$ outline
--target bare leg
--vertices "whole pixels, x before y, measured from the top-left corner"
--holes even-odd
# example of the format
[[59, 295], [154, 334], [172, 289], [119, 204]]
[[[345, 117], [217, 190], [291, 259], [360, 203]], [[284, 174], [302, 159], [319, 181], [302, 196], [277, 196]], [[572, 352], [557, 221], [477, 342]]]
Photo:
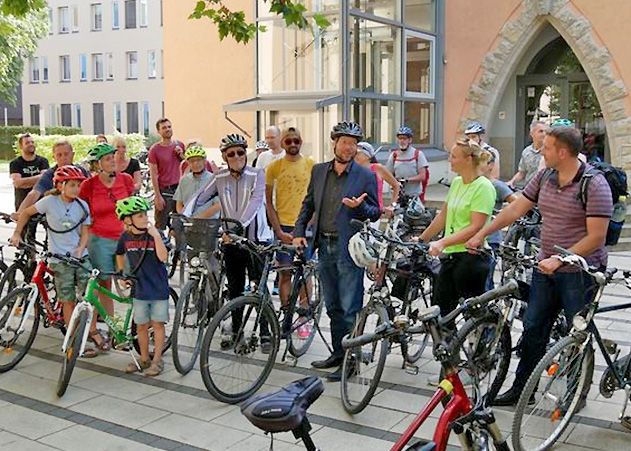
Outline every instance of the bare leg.
[[62, 312], [65, 325], [68, 326], [70, 320], [75, 306], [75, 302], [73, 301], [58, 301], [62, 303]]
[[[151, 323], [153, 328], [154, 340], [154, 353], [153, 362], [157, 363], [161, 361], [162, 357], [162, 351], [164, 346], [165, 340], [165, 328], [164, 323], [152, 321]], [[148, 342], [147, 345], [148, 348]]]
[[[150, 361], [149, 352], [149, 334], [148, 336], [149, 323], [144, 324], [137, 324], [137, 338], [139, 343], [140, 351], [140, 355], [141, 361], [146, 362]], [[164, 332], [163, 335], [164, 338]]]

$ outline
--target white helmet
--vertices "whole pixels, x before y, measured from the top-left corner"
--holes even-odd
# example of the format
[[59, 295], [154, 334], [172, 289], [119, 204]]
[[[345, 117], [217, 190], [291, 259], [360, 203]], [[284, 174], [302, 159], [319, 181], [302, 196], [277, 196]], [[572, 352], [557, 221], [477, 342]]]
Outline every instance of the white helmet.
[[366, 268], [376, 264], [378, 260], [378, 256], [377, 251], [372, 248], [363, 238], [361, 232], [358, 232], [350, 238], [348, 246], [349, 253], [352, 259], [357, 266]]

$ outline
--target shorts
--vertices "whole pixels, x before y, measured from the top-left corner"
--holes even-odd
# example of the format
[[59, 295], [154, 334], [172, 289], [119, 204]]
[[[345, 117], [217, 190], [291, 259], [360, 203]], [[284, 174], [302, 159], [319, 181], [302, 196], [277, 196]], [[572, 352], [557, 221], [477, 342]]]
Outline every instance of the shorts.
[[176, 201], [172, 198], [178, 185], [173, 185], [171, 186], [160, 189], [160, 193], [161, 193], [165, 202], [165, 208], [159, 211], [155, 209], [155, 225], [157, 229], [161, 230], [165, 230], [170, 223], [170, 219], [169, 214], [176, 212]]
[[[77, 289], [80, 293], [80, 296], [83, 296], [91, 273], [86, 269], [74, 267], [62, 262], [49, 263], [49, 265], [54, 274], [54, 281], [57, 301], [66, 302], [75, 302], [77, 299]], [[85, 267], [89, 267], [89, 262], [87, 262]]]
[[[276, 252], [276, 259], [280, 267], [281, 266], [289, 266], [292, 264], [294, 256], [294, 252]], [[313, 248], [311, 240], [308, 240], [308, 246], [305, 251], [307, 260], [310, 260], [313, 256]], [[292, 233], [295, 227], [281, 225], [282, 231], [286, 233]]]
[[[112, 273], [116, 271], [115, 262], [115, 256], [118, 240], [114, 240], [100, 237], [90, 234], [87, 247], [89, 256], [93, 266], [95, 268], [102, 272], [108, 273]], [[106, 275], [99, 275], [99, 280], [109, 280], [110, 276]]]
[[168, 322], [169, 318], [168, 308], [169, 304], [169, 300], [143, 300], [133, 299], [133, 318], [135, 323], [142, 325], [149, 323], [151, 321], [164, 323]]

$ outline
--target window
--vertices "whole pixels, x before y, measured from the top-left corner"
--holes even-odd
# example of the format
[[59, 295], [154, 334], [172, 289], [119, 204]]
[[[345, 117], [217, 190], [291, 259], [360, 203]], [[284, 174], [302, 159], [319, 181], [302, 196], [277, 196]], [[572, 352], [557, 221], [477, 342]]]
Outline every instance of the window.
[[138, 57], [137, 52], [127, 52], [127, 79], [138, 79]]
[[147, 74], [148, 78], [156, 78], [157, 74], [156, 50], [151, 50], [149, 51], [148, 52], [148, 65]]
[[29, 61], [29, 66], [30, 82], [33, 83], [39, 83], [40, 79], [40, 75], [39, 58], [35, 57], [31, 57]]
[[139, 23], [140, 27], [147, 27], [148, 25], [148, 4], [147, 0], [140, 0], [140, 18]]
[[431, 32], [435, 31], [435, 14], [436, 0], [404, 0], [404, 4], [403, 19], [406, 24], [407, 25]]
[[85, 54], [80, 54], [80, 81], [86, 81], [87, 79], [87, 66], [88, 62], [87, 55]]
[[149, 135], [150, 125], [149, 121], [150, 115], [150, 111], [149, 102], [143, 102], [143, 133], [146, 137], [147, 136]]
[[79, 9], [77, 5], [73, 5], [72, 8], [72, 31], [74, 32], [78, 32], [79, 30]]
[[68, 7], [58, 7], [59, 33], [70, 33], [70, 15]]
[[92, 54], [92, 80], [103, 80], [103, 54], [100, 53], [96, 54]]
[[138, 124], [138, 102], [129, 102], [125, 105], [127, 106], [127, 133], [138, 133], [139, 129]]
[[101, 3], [91, 4], [91, 31], [101, 31], [102, 29], [103, 16], [102, 13], [102, 7]]
[[73, 112], [72, 125], [75, 127], [81, 128], [82, 126], [81, 113], [81, 104], [77, 103], [73, 104]]
[[432, 134], [434, 115], [434, 103], [412, 102], [405, 102], [404, 113], [404, 122], [410, 126], [415, 132], [415, 143], [426, 144], [431, 144], [434, 142]]
[[136, 0], [125, 0], [125, 28], [129, 29], [136, 28]]
[[351, 118], [359, 124], [363, 129], [367, 140], [377, 145], [390, 142], [392, 137], [392, 133], [401, 122], [401, 102], [393, 101], [365, 99], [355, 98], [351, 100]]
[[387, 18], [393, 20], [398, 20], [400, 14], [399, 1], [368, 0], [356, 0], [353, 2], [355, 8], [357, 8], [363, 12], [373, 15]]
[[122, 109], [121, 104], [120, 102], [116, 102], [113, 109], [114, 115], [114, 123], [115, 129], [119, 132], [123, 131], [122, 130]]
[[161, 77], [163, 80], [164, 76], [164, 52], [165, 51], [161, 50], [160, 57], [160, 71]]
[[61, 126], [68, 126], [68, 127], [72, 125], [72, 115], [71, 104], [62, 104], [60, 105], [61, 109]]
[[113, 53], [106, 53], [106, 76], [107, 80], [113, 80], [114, 78], [114, 66]]
[[119, 1], [117, 0], [113, 0], [112, 3], [112, 29], [119, 29], [120, 27], [120, 12], [119, 7], [120, 9]]
[[68, 55], [62, 55], [64, 56], [60, 56], [60, 80], [63, 82], [67, 82], [71, 80], [70, 56]]
[[42, 56], [41, 59], [42, 78], [42, 82], [44, 83], [48, 83], [49, 79], [48, 60], [46, 56]]
[[163, 0], [160, 0], [160, 26], [163, 26]]
[[103, 103], [93, 103], [93, 134], [104, 134], [104, 108]]
[[40, 124], [40, 105], [38, 104], [31, 104], [30, 107], [30, 125], [33, 126], [39, 126]]
[[53, 27], [53, 9], [49, 7], [48, 8], [48, 31], [52, 36], [54, 28]]
[[433, 96], [434, 91], [433, 84], [432, 61], [434, 60], [433, 55], [433, 37], [413, 32], [406, 32], [405, 50], [405, 81], [406, 85], [405, 90], [407, 94], [418, 95]]

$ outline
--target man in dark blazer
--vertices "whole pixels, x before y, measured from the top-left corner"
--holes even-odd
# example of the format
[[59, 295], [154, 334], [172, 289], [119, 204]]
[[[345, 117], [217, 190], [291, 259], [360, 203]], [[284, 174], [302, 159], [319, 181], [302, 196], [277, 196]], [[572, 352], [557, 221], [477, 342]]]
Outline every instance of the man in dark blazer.
[[334, 160], [313, 166], [309, 187], [295, 226], [293, 243], [297, 246], [306, 246], [305, 230], [309, 222], [313, 220], [314, 245], [319, 251], [318, 268], [322, 291], [328, 315], [331, 321], [331, 334], [333, 354], [325, 360], [312, 362], [314, 368], [327, 368], [340, 367], [327, 377], [328, 381], [339, 381], [341, 377], [341, 366], [344, 354], [341, 345], [342, 338], [352, 330], [356, 313], [361, 310], [363, 303], [363, 291], [364, 269], [355, 265], [348, 251], [348, 244], [352, 235], [357, 232], [357, 228], [350, 223], [351, 219], [376, 221], [381, 214], [378, 203], [376, 177], [371, 171], [353, 162], [357, 151], [357, 143], [363, 139], [362, 129], [355, 122], [342, 122], [333, 127], [331, 134], [333, 144]]

